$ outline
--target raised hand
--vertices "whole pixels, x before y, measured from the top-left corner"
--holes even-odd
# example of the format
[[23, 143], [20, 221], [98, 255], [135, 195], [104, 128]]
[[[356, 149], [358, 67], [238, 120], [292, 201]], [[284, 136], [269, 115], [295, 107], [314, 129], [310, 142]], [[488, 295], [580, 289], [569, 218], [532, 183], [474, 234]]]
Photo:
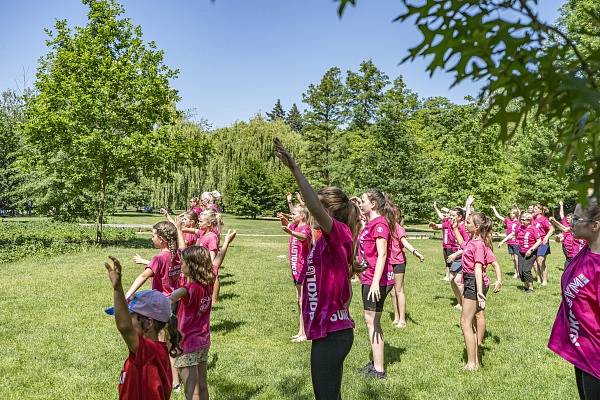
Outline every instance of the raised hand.
[[227, 233], [225, 236], [225, 242], [229, 243], [233, 241], [235, 239], [237, 232], [236, 230], [228, 229]]
[[122, 267], [119, 260], [112, 256], [108, 256], [112, 261], [112, 265], [105, 262], [105, 267], [107, 270], [109, 279], [111, 282], [113, 289], [122, 289], [121, 277], [122, 273]]
[[279, 138], [275, 138], [273, 141], [274, 148], [274, 152], [278, 159], [287, 167], [291, 169], [294, 165], [294, 160], [285, 147], [284, 147]]
[[277, 219], [278, 217], [282, 226], [283, 227], [287, 227], [289, 223], [288, 219], [286, 217], [283, 213], [278, 213], [277, 215]]

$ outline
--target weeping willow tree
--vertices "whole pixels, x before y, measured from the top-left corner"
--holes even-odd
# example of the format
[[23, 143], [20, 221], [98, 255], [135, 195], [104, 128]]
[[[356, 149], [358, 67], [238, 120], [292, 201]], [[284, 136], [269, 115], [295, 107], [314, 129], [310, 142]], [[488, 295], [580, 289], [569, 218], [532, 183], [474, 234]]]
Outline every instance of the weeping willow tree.
[[259, 160], [274, 176], [281, 175], [281, 167], [272, 152], [272, 142], [274, 137], [280, 137], [293, 153], [298, 154], [300, 147], [300, 136], [291, 130], [289, 126], [282, 121], [266, 121], [258, 116], [247, 122], [238, 122], [229, 127], [218, 129], [211, 132], [203, 131], [197, 124], [183, 123], [169, 129], [185, 130], [189, 139], [186, 153], [181, 155], [181, 162], [174, 166], [168, 174], [158, 177], [147, 177], [144, 182], [153, 190], [149, 200], [154, 207], [166, 206], [176, 209], [184, 209], [189, 198], [197, 196], [204, 191], [218, 190], [222, 193], [227, 193], [228, 189], [242, 167], [250, 160]]

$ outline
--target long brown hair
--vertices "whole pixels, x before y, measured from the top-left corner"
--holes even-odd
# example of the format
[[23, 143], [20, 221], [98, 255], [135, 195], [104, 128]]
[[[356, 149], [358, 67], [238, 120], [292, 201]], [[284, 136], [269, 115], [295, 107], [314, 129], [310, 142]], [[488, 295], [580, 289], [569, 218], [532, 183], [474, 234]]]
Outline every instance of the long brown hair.
[[360, 210], [356, 204], [350, 200], [346, 194], [339, 187], [325, 187], [320, 189], [317, 193], [321, 203], [327, 210], [332, 217], [349, 226], [352, 233], [352, 259], [349, 267], [351, 275], [362, 271], [362, 269], [356, 260], [358, 235], [361, 228], [360, 219]]
[[379, 190], [371, 188], [373, 189], [368, 189], [365, 193], [370, 201], [375, 202], [375, 210], [381, 215], [385, 218], [388, 224], [390, 232], [395, 232], [395, 226], [398, 221], [398, 210], [393, 203], [389, 197]]
[[189, 269], [189, 277], [194, 281], [204, 285], [208, 285], [213, 283], [215, 278], [212, 269], [212, 263], [209, 251], [203, 246], [191, 246], [184, 249], [181, 253], [182, 259], [183, 261]]
[[476, 230], [475, 234], [479, 236], [483, 240], [485, 244], [489, 249], [493, 250], [492, 237], [492, 220], [485, 214], [481, 212], [474, 212], [471, 216], [473, 224], [476, 226]]

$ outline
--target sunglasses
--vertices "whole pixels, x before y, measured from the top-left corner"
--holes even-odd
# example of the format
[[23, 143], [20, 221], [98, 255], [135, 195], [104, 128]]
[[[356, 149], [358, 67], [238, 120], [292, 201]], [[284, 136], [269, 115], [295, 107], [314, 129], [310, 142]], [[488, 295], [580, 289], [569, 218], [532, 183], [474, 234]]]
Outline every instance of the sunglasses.
[[581, 218], [573, 216], [572, 221], [573, 225], [574, 225], [580, 222], [594, 222], [593, 220], [589, 219]]

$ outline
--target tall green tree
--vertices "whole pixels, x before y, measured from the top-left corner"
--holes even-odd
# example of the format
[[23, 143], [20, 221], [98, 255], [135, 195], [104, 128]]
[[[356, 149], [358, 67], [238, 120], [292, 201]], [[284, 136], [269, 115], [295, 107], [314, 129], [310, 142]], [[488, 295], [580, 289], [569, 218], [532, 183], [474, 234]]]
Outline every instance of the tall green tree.
[[343, 161], [346, 148], [341, 127], [347, 121], [345, 107], [347, 100], [347, 91], [342, 81], [340, 68], [332, 66], [324, 75], [318, 84], [310, 84], [307, 90], [303, 95], [303, 100], [308, 106], [305, 113], [305, 128], [303, 132], [303, 137], [305, 145], [303, 156], [305, 163], [304, 169], [308, 176], [316, 185], [326, 185], [339, 184], [338, 179], [340, 175], [333, 172], [336, 163]]
[[17, 164], [17, 157], [23, 145], [22, 135], [20, 129], [20, 125], [23, 120], [23, 99], [13, 90], [5, 90], [0, 95], [0, 208], [13, 208], [20, 200], [17, 194], [22, 181], [22, 176], [19, 171]]
[[371, 60], [361, 62], [358, 72], [347, 71], [346, 84], [348, 92], [348, 103], [350, 118], [350, 127], [357, 129], [365, 129], [369, 124], [373, 122], [378, 108], [379, 102], [383, 99], [385, 87], [390, 83], [389, 78], [386, 74], [379, 70]]
[[[467, 79], [484, 82], [479, 97], [486, 102], [486, 110], [483, 120], [485, 126], [499, 125], [499, 137], [505, 141], [513, 137], [518, 130], [524, 128], [531, 117], [538, 121], [546, 121], [557, 128], [556, 149], [567, 167], [576, 159], [584, 167], [576, 183], [582, 200], [591, 188], [600, 195], [600, 140], [600, 48], [597, 44], [600, 38], [600, 15], [598, 2], [593, 0], [569, 0], [563, 9], [562, 25], [543, 21], [536, 9], [541, 3], [535, 0], [507, 1], [503, 0], [479, 1], [447, 0], [402, 0], [405, 10], [395, 20], [415, 24], [423, 36], [418, 44], [409, 49], [406, 61], [422, 57], [428, 59], [427, 71], [432, 74], [438, 70], [453, 73], [455, 85]], [[340, 0], [339, 15], [348, 4], [356, 5], [357, 0]]]
[[304, 123], [302, 115], [297, 106], [295, 102], [288, 112], [285, 120], [286, 122], [294, 132], [300, 133], [304, 127]]
[[255, 218], [259, 215], [274, 211], [277, 195], [274, 191], [273, 184], [273, 176], [263, 163], [255, 159], [248, 159], [242, 167], [237, 172], [227, 192], [227, 210], [232, 212], [237, 215], [246, 215]]
[[54, 163], [51, 169], [78, 194], [96, 193], [97, 240], [101, 241], [106, 195], [119, 177], [135, 174], [142, 170], [147, 174], [172, 164], [172, 159], [177, 152], [177, 140], [156, 127], [171, 123], [177, 115], [174, 105], [178, 98], [177, 91], [170, 86], [170, 80], [176, 77], [178, 72], [165, 66], [162, 53], [153, 42], [144, 43], [141, 27], [133, 25], [129, 19], [122, 17], [125, 9], [114, 0], [83, 0], [88, 7], [87, 24], [74, 30], [69, 28], [66, 20], [57, 21], [53, 30], [47, 30], [50, 52], [40, 60], [35, 81], [36, 94], [27, 101], [25, 130], [29, 143], [44, 157], [60, 157], [69, 161], [64, 164]]
[[282, 107], [280, 99], [277, 99], [277, 100], [271, 112], [267, 112], [266, 114], [269, 121], [274, 121], [278, 119], [280, 119], [285, 120], [286, 116], [285, 110]]

